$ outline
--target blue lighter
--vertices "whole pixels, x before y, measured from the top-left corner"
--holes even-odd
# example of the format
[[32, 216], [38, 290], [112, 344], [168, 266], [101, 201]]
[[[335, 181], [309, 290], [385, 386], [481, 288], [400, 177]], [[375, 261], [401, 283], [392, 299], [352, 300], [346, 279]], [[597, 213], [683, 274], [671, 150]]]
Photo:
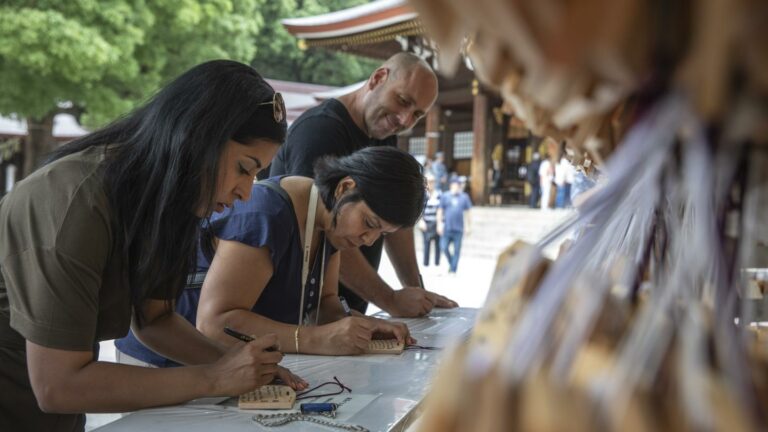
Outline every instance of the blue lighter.
[[304, 414], [332, 413], [334, 413], [339, 406], [335, 403], [302, 403], [300, 406], [301, 413]]

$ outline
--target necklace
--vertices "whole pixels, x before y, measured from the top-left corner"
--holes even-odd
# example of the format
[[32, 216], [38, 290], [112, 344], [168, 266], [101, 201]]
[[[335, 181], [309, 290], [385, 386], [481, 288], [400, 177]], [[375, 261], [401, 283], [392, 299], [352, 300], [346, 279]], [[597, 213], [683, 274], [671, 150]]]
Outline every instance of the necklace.
[[[352, 425], [329, 420], [336, 417], [336, 410], [329, 412], [323, 412], [312, 415], [304, 414], [300, 412], [286, 413], [258, 414], [253, 416], [252, 420], [262, 426], [267, 427], [278, 427], [290, 423], [300, 421], [304, 421], [328, 427], [355, 432], [370, 432], [369, 429], [359, 425]], [[344, 400], [337, 404], [337, 408], [351, 400], [351, 397]]]
[[335, 418], [335, 412], [331, 413], [321, 413], [318, 415], [309, 415], [298, 412], [292, 413], [257, 414], [252, 417], [253, 421], [264, 427], [278, 427], [292, 422], [303, 421], [333, 428], [355, 432], [371, 432], [363, 426], [342, 423], [335, 421], [329, 419]]

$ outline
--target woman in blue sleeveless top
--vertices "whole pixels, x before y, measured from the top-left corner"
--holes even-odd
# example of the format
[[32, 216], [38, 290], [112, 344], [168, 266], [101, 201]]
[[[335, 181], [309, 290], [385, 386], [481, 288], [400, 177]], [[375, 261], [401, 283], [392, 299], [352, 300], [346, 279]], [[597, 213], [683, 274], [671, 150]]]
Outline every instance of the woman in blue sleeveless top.
[[[222, 331], [224, 327], [231, 327], [250, 335], [276, 334], [282, 351], [331, 355], [348, 355], [363, 353], [373, 337], [396, 338], [404, 343], [412, 341], [404, 324], [385, 321], [346, 311], [338, 296], [339, 251], [373, 243], [380, 235], [386, 235], [402, 227], [411, 227], [418, 219], [424, 206], [425, 184], [418, 162], [407, 153], [394, 148], [370, 147], [343, 158], [325, 158], [316, 162], [315, 179], [293, 176], [272, 178], [254, 185], [249, 201], [237, 203], [230, 211], [216, 216], [208, 229], [214, 239], [202, 239], [197, 275], [192, 275], [177, 310], [209, 337], [229, 345], [237, 342]], [[115, 343], [122, 352], [158, 366], [167, 366], [173, 364], [152, 353], [130, 337]], [[311, 225], [313, 232], [308, 255], [306, 283], [302, 289], [303, 252], [310, 194], [314, 186], [319, 195]], [[208, 260], [205, 248], [211, 243], [216, 253]]]

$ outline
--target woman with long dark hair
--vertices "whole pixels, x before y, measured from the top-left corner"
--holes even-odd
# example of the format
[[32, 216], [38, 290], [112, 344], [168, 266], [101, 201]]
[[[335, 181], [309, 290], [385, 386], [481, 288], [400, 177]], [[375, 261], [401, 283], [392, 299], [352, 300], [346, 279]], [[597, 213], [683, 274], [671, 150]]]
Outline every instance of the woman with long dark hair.
[[[237, 343], [234, 339], [220, 333], [223, 326], [230, 326], [248, 334], [260, 335], [275, 333], [284, 352], [329, 355], [350, 355], [364, 353], [373, 338], [397, 339], [403, 343], [411, 341], [406, 325], [365, 316], [345, 309], [338, 295], [339, 251], [373, 243], [381, 236], [412, 227], [420, 216], [424, 207], [426, 186], [419, 163], [408, 153], [391, 147], [370, 147], [341, 158], [326, 157], [315, 163], [315, 179], [297, 176], [274, 177], [254, 184], [250, 200], [236, 204], [232, 210], [215, 216], [211, 224], [215, 252], [212, 257], [199, 256], [197, 274], [192, 277], [177, 310], [191, 321], [205, 334], [225, 344]], [[171, 362], [151, 352], [130, 337], [118, 342], [118, 348], [131, 357], [158, 366], [171, 366]], [[203, 240], [204, 247], [211, 240]]]
[[[177, 403], [204, 396], [241, 394], [271, 381], [277, 373], [299, 387], [301, 380], [277, 366], [282, 354], [266, 350], [277, 342], [274, 334], [230, 350], [204, 336], [173, 310], [173, 304], [183, 290], [187, 274], [194, 265], [199, 227], [204, 218], [250, 196], [253, 179], [259, 170], [269, 164], [286, 134], [285, 110], [280, 97], [253, 68], [233, 61], [212, 61], [194, 67], [170, 83], [144, 105], [117, 122], [60, 148], [45, 165], [21, 182], [0, 203], [0, 409], [0, 430], [83, 430], [85, 412], [117, 412]], [[97, 362], [98, 341], [123, 337], [130, 327], [147, 346], [183, 364], [198, 365], [165, 370]]]

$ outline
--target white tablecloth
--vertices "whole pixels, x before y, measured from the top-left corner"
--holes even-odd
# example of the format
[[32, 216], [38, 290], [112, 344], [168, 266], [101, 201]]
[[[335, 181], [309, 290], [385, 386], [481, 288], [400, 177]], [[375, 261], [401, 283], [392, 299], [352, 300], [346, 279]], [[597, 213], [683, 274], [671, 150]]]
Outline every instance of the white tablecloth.
[[[402, 355], [331, 356], [286, 355], [281, 364], [306, 379], [312, 386], [332, 380], [334, 376], [353, 391], [332, 398], [327, 397], [316, 400], [303, 400], [299, 402], [333, 401], [341, 403], [335, 421], [363, 426], [372, 431], [388, 431], [409, 421], [408, 416], [426, 394], [440, 358], [447, 351], [407, 350]], [[102, 432], [141, 431], [178, 431], [182, 432], [211, 431], [223, 432], [234, 431], [264, 431], [287, 432], [326, 429], [312, 423], [296, 422], [279, 427], [266, 428], [252, 421], [255, 411], [237, 409], [236, 399], [220, 399], [196, 400], [184, 405], [138, 411], [96, 430]], [[468, 336], [475, 320], [476, 310], [468, 308], [434, 310], [428, 317], [413, 319], [396, 319], [407, 323], [419, 345], [448, 348]], [[377, 317], [388, 318], [386, 314], [378, 313]], [[336, 391], [337, 386], [325, 386]]]

